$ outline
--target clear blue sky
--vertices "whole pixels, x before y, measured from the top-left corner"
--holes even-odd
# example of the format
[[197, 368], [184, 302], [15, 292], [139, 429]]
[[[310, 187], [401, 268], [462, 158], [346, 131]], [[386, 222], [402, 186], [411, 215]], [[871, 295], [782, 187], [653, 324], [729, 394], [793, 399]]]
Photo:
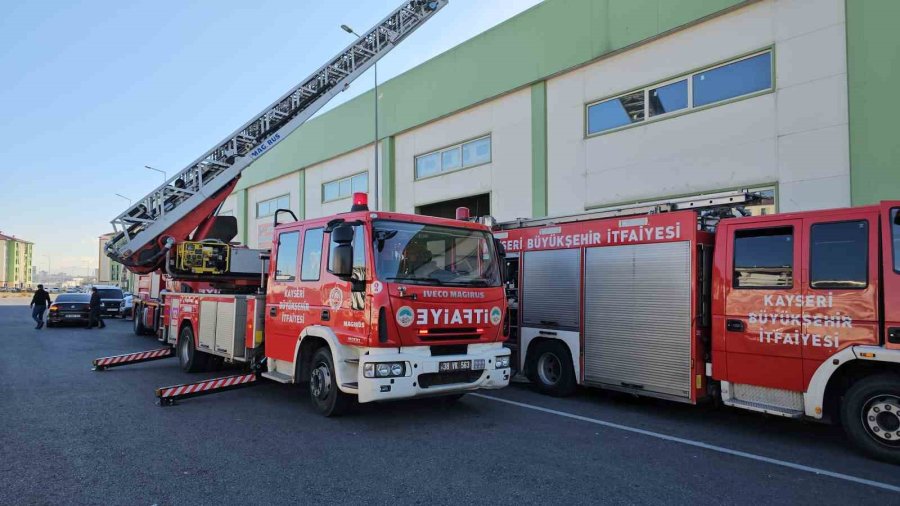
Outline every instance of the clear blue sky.
[[[0, 20], [0, 143], [0, 231], [35, 242], [34, 264], [43, 271], [51, 259], [53, 268], [79, 274], [97, 264], [97, 236], [112, 229], [108, 222], [128, 205], [116, 192], [136, 200], [162, 182], [162, 175], [143, 168], [147, 164], [174, 173], [238, 127], [352, 41], [338, 26], [346, 23], [361, 33], [402, 3], [398, 0], [370, 0], [351, 2], [296, 0], [231, 0], [77, 1], [15, 2], [6, 4]], [[379, 79], [383, 81], [405, 71], [532, 6], [541, 0], [451, 0], [449, 6], [379, 63]], [[332, 107], [372, 87], [371, 71], [328, 106]]]

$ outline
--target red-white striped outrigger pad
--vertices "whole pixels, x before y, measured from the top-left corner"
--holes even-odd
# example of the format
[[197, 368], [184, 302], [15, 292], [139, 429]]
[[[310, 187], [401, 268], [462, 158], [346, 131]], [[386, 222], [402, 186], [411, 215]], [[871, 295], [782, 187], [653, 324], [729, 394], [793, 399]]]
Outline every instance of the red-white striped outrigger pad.
[[158, 398], [170, 398], [185, 395], [211, 391], [218, 389], [251, 383], [257, 381], [257, 377], [255, 373], [217, 378], [195, 383], [178, 385], [168, 387], [164, 387], [157, 389], [156, 394]]
[[144, 361], [152, 360], [174, 356], [174, 350], [170, 347], [165, 348], [127, 354], [100, 358], [94, 360], [92, 364], [96, 367], [108, 367], [130, 363], [136, 363]]

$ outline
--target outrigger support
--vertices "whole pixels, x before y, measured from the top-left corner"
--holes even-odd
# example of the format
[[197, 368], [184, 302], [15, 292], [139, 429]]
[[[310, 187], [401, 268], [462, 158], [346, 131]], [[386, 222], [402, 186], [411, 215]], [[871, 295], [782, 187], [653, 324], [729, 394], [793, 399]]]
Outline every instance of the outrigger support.
[[172, 347], [166, 347], [158, 349], [106, 357], [98, 358], [93, 360], [93, 366], [92, 370], [101, 371], [114, 367], [146, 362], [168, 358], [176, 356]]
[[158, 405], [162, 407], [175, 405], [178, 400], [248, 387], [253, 386], [259, 383], [257, 373], [252, 372], [244, 374], [215, 378], [199, 382], [163, 387], [156, 389], [156, 396], [158, 399]]

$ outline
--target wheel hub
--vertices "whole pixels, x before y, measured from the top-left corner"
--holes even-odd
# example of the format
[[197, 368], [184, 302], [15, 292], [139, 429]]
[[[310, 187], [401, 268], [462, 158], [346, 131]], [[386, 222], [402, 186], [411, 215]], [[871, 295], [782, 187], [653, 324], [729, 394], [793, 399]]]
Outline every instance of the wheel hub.
[[892, 446], [900, 446], [900, 399], [893, 396], [880, 396], [874, 398], [864, 405], [863, 414], [864, 422], [871, 436], [883, 444], [888, 444]]
[[545, 353], [539, 358], [538, 365], [538, 373], [542, 382], [549, 385], [555, 385], [560, 379], [562, 369], [560, 360], [554, 353]]
[[310, 386], [313, 396], [319, 399], [326, 399], [330, 393], [331, 383], [331, 373], [325, 365], [320, 365], [312, 371], [310, 379]]

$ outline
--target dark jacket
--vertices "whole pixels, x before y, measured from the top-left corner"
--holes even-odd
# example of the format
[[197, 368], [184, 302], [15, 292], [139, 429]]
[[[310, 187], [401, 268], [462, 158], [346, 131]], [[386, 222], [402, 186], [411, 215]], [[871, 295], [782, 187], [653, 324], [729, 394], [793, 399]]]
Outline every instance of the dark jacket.
[[100, 308], [101, 300], [99, 292], [95, 291], [93, 291], [90, 300], [90, 309], [94, 310]]
[[52, 303], [48, 292], [42, 289], [39, 289], [34, 292], [34, 294], [30, 304], [32, 306], [48, 306]]

